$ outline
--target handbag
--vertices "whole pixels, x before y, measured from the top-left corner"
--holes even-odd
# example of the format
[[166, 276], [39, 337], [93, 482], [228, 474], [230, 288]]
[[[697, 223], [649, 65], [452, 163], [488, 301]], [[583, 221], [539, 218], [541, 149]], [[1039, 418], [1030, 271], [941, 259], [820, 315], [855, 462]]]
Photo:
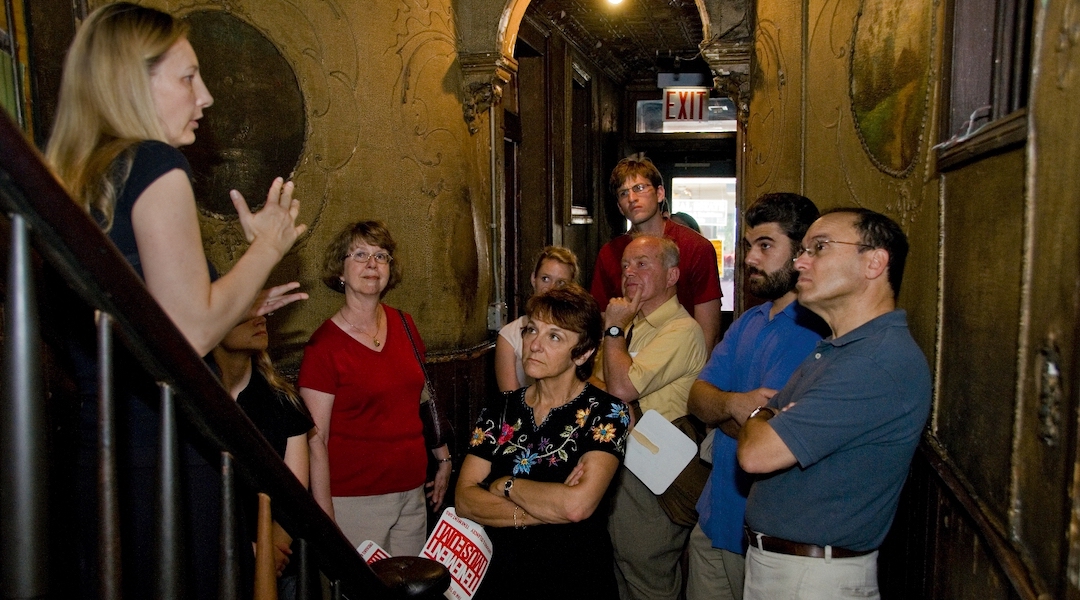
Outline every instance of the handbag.
[[[691, 527], [698, 523], [697, 502], [711, 473], [711, 466], [696, 455], [664, 492], [657, 497], [658, 503], [673, 523], [684, 526]], [[700, 447], [706, 436], [706, 429], [704, 423], [692, 415], [686, 415], [671, 422]]]
[[417, 345], [404, 313], [399, 310], [398, 312], [413, 349], [414, 354], [424, 376], [424, 385], [420, 397], [419, 412], [423, 427], [423, 435], [428, 449], [437, 448], [447, 443], [452, 435], [452, 428], [438, 399], [431, 385], [424, 362], [421, 358]]

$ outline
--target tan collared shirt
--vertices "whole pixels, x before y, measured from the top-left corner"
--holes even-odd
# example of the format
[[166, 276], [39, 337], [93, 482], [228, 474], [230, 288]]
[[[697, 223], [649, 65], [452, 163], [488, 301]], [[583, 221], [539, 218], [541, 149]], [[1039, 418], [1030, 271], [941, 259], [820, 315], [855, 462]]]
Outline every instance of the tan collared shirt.
[[[693, 318], [678, 302], [677, 296], [673, 296], [649, 315], [635, 317], [632, 327], [632, 338], [628, 349], [633, 361], [628, 375], [631, 382], [639, 393], [639, 402], [642, 412], [654, 409], [670, 421], [687, 414], [687, 401], [690, 388], [705, 364], [708, 357], [701, 328]], [[602, 347], [596, 359], [593, 376], [603, 381]]]

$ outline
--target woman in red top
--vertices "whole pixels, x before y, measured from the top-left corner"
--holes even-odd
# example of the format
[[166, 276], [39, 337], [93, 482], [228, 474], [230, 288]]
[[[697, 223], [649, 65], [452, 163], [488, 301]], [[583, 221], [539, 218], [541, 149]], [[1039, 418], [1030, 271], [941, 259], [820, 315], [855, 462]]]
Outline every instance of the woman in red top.
[[[411, 317], [380, 302], [382, 297], [401, 280], [400, 266], [393, 258], [396, 245], [383, 222], [363, 221], [347, 226], [331, 243], [324, 255], [323, 282], [346, 297], [344, 305], [315, 331], [305, 349], [298, 382], [301, 395], [315, 421], [315, 433], [310, 439], [310, 484], [315, 499], [355, 546], [370, 539], [392, 555], [419, 555], [425, 541], [427, 512], [424, 504], [427, 452], [420, 415], [420, 398], [426, 379], [415, 352], [424, 353], [422, 342]], [[447, 445], [430, 448], [440, 467], [427, 495], [436, 511], [440, 508], [452, 468]]]

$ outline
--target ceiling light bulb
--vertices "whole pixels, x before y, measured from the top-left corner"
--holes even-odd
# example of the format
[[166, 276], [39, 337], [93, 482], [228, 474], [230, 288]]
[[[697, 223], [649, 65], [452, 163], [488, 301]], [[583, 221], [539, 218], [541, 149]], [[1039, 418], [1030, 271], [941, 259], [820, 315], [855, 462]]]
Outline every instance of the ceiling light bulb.
[[616, 5], [621, 4], [622, 0], [608, 0], [609, 3], [613, 5]]

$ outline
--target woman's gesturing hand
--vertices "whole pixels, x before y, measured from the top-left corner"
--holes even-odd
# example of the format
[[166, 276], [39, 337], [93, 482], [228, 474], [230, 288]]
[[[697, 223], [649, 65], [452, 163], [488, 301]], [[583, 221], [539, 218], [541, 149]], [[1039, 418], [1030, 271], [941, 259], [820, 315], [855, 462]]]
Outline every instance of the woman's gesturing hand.
[[308, 294], [304, 292], [288, 293], [300, 287], [300, 282], [291, 282], [262, 290], [245, 319], [246, 320], [269, 314], [276, 310], [296, 301], [308, 299]]
[[264, 207], [256, 213], [251, 212], [244, 197], [236, 190], [230, 191], [230, 196], [236, 210], [247, 241], [251, 243], [259, 242], [269, 244], [283, 256], [306, 230], [306, 224], [295, 224], [299, 213], [299, 200], [292, 198], [294, 187], [293, 181], [286, 182], [280, 177], [275, 179], [269, 190]]

